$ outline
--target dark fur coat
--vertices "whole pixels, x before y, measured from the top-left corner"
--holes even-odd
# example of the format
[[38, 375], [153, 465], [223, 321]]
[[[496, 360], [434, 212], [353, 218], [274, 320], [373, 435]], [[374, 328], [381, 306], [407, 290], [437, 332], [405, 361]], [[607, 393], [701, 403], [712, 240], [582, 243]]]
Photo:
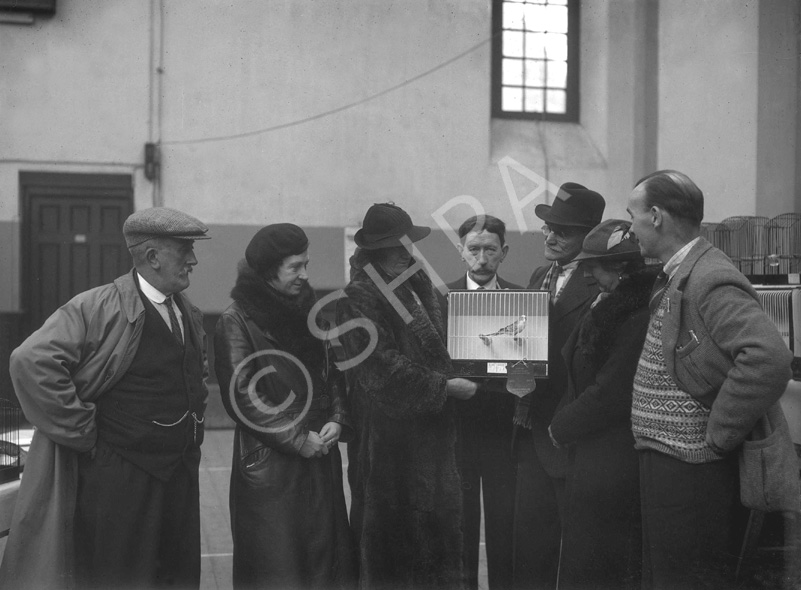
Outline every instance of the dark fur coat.
[[[445, 326], [435, 291], [425, 272], [419, 271], [388, 294], [389, 287], [379, 288], [365, 270], [370, 258], [359, 250], [351, 259], [351, 280], [337, 306], [337, 325], [346, 331], [340, 336], [348, 359], [356, 359], [367, 350], [367, 356], [346, 373], [356, 440], [349, 445], [349, 479], [352, 491], [351, 524], [359, 541], [361, 588], [461, 588], [462, 584], [462, 509], [460, 483], [455, 456], [456, 433], [452, 402], [444, 392], [451, 365], [445, 344]], [[383, 270], [374, 265], [385, 285], [392, 281]]]

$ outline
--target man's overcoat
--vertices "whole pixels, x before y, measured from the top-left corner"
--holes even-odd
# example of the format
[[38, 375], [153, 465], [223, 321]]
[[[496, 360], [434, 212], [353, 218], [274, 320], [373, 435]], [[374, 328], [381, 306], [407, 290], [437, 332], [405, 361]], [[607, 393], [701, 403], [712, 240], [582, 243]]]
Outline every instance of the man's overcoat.
[[[51, 315], [42, 326], [20, 345], [11, 355], [10, 371], [15, 390], [26, 417], [36, 428], [27, 460], [0, 573], [0, 587], [22, 589], [70, 588], [74, 586], [73, 520], [77, 491], [78, 456], [94, 448], [97, 438], [95, 419], [97, 399], [112, 388], [127, 370], [136, 354], [145, 321], [145, 311], [133, 271], [110, 283], [79, 294]], [[187, 324], [197, 342], [202, 343], [204, 377], [207, 373], [205, 361], [205, 337], [201, 312], [180, 293], [184, 309], [191, 310]], [[203, 403], [207, 395], [204, 386]]]

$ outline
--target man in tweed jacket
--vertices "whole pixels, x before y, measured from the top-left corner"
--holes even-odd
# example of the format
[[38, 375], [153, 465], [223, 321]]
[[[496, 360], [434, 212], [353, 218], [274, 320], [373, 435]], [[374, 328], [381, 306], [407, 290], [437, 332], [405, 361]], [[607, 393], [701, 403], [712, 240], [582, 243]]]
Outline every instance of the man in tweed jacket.
[[643, 519], [643, 588], [733, 588], [733, 558], [738, 552], [738, 518], [740, 514], [737, 449], [762, 415], [780, 398], [790, 377], [791, 353], [759, 303], [754, 289], [726, 256], [698, 235], [703, 214], [703, 193], [685, 174], [669, 170], [656, 172], [642, 179], [632, 191], [627, 208], [643, 255], [664, 261], [665, 284], [651, 296], [651, 319], [634, 382], [632, 424], [636, 447], [640, 452], [640, 473]]

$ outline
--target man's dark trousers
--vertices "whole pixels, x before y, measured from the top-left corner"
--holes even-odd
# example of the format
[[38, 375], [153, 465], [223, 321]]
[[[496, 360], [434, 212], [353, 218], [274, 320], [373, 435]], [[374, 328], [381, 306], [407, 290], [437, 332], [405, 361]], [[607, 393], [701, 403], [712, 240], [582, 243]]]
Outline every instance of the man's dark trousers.
[[458, 461], [462, 480], [464, 508], [464, 556], [468, 590], [475, 590], [478, 586], [478, 567], [481, 514], [481, 492], [483, 495], [488, 581], [490, 590], [508, 589], [512, 587], [514, 506], [516, 466], [511, 454], [512, 426], [515, 398], [504, 389], [505, 380], [498, 380], [480, 389], [474, 397], [458, 405], [459, 431]]

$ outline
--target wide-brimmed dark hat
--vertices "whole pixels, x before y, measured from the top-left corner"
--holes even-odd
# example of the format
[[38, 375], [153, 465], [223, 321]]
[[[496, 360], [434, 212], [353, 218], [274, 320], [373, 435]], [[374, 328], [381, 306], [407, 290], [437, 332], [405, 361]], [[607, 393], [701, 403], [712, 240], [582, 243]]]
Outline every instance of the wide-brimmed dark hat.
[[430, 227], [414, 226], [410, 217], [404, 210], [392, 203], [373, 204], [365, 215], [361, 229], [356, 232], [354, 239], [357, 246], [369, 250], [402, 246], [401, 237], [405, 236], [412, 242], [418, 241], [429, 235], [431, 231]]
[[615, 219], [610, 219], [599, 224], [588, 233], [583, 242], [581, 253], [574, 258], [574, 260], [595, 260], [607, 262], [635, 260], [641, 257], [640, 249], [635, 237], [630, 231], [631, 221]]
[[539, 204], [535, 208], [535, 214], [548, 223], [565, 226], [575, 226], [591, 228], [597, 226], [601, 221], [605, 205], [605, 200], [600, 194], [587, 188], [580, 184], [568, 182], [561, 185], [552, 205]]

